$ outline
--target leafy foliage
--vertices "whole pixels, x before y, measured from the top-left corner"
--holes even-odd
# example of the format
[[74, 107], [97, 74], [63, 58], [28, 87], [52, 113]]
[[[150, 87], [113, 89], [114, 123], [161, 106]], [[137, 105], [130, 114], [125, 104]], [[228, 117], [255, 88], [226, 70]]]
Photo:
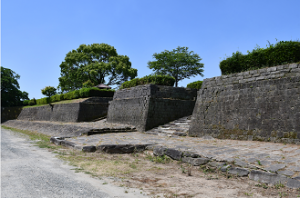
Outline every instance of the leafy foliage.
[[150, 75], [142, 78], [136, 78], [130, 81], [125, 82], [121, 85], [120, 89], [128, 88], [133, 87], [140, 85], [149, 84], [164, 85], [169, 86], [173, 86], [175, 82], [175, 78], [171, 76], [161, 75]]
[[91, 97], [95, 96], [102, 97], [113, 97], [115, 90], [111, 89], [107, 90], [108, 89], [99, 89], [95, 87], [91, 88], [83, 88], [79, 90], [75, 90], [64, 94], [58, 94], [54, 95], [49, 98], [49, 97], [42, 98], [37, 100], [37, 104], [47, 104], [49, 103], [56, 102], [64, 100], [70, 100], [74, 99]]
[[82, 88], [84, 83], [88, 81], [95, 85], [99, 84], [104, 83], [108, 85], [119, 85], [128, 80], [137, 77], [137, 69], [131, 68], [131, 63], [128, 56], [118, 55], [116, 49], [112, 46], [102, 43], [103, 44], [80, 45], [78, 49], [70, 51], [66, 56], [64, 61], [60, 64], [61, 72], [61, 76], [59, 79], [59, 87], [63, 92], [70, 91]]
[[45, 87], [45, 88], [41, 90], [42, 94], [47, 96], [50, 97], [51, 97], [51, 96], [56, 94], [56, 88], [55, 88], [51, 86], [49, 86]]
[[201, 89], [202, 83], [204, 81], [197, 81], [187, 84], [187, 88]]
[[28, 93], [24, 91], [23, 92], [18, 89], [20, 89], [19, 85], [18, 80], [20, 77], [20, 76], [10, 69], [2, 67], [1, 68], [1, 106], [3, 107], [16, 106], [21, 105], [24, 103], [19, 100], [29, 100], [28, 95]]
[[28, 105], [32, 106], [37, 104], [37, 102], [35, 98], [34, 98], [30, 100], [29, 99]]
[[90, 88], [94, 86], [94, 85], [91, 80], [89, 80], [83, 83], [83, 88]]
[[177, 47], [177, 48], [170, 51], [166, 50], [160, 53], [154, 53], [152, 57], [156, 59], [156, 61], [149, 61], [148, 63], [148, 67], [156, 72], [156, 74], [169, 75], [174, 77], [175, 79], [175, 86], [177, 87], [178, 86], [178, 82], [186, 78], [189, 78], [194, 76], [199, 75], [203, 76], [203, 71], [204, 64], [199, 62], [202, 60], [198, 54], [196, 54], [192, 51], [188, 52], [188, 47]]
[[249, 50], [247, 55], [245, 55], [240, 52], [233, 53], [231, 57], [229, 57], [224, 60], [220, 62], [220, 68], [223, 75], [251, 70], [278, 65], [290, 63], [294, 63], [300, 61], [300, 41], [280, 41], [274, 45], [270, 44], [266, 49], [257, 47], [251, 52]]
[[25, 106], [29, 105], [29, 101], [31, 100], [24, 100], [23, 102], [23, 106]]

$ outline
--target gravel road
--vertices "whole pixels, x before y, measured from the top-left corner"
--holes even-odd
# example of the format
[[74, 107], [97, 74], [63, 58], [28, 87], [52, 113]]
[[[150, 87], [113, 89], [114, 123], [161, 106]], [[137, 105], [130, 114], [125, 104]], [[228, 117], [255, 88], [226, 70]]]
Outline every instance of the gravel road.
[[54, 154], [44, 149], [39, 148], [35, 146], [25, 137], [12, 131], [1, 128], [1, 198], [64, 198], [95, 197], [99, 198], [110, 197], [146, 197], [140, 194], [140, 190], [126, 189], [114, 186], [110, 184], [105, 184], [103, 180], [91, 178], [90, 176], [83, 173], [75, 173], [72, 166], [67, 165], [62, 161], [56, 158]]

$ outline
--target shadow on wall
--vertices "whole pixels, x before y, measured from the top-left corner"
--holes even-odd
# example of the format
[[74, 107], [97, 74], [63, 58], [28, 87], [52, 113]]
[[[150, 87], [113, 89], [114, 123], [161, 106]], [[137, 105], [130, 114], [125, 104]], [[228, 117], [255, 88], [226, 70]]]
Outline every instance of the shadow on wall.
[[8, 120], [17, 119], [17, 118], [21, 112], [23, 107], [21, 106], [17, 106], [19, 107], [1, 107], [1, 123]]

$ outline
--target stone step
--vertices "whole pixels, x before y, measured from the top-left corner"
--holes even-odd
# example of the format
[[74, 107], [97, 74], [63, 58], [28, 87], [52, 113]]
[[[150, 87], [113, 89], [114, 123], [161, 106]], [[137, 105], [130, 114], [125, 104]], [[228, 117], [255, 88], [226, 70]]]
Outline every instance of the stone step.
[[163, 135], [167, 135], [186, 136], [188, 132], [190, 123], [191, 122], [190, 117], [191, 116], [187, 116], [179, 119], [165, 124], [154, 128], [150, 130], [144, 133], [153, 134], [159, 135], [159, 134]]

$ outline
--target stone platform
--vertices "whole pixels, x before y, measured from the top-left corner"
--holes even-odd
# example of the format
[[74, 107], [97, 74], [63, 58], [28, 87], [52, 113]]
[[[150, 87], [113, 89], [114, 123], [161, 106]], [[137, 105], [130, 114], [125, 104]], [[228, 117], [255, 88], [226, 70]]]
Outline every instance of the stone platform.
[[60, 139], [56, 138], [52, 138], [52, 142], [88, 152], [100, 151], [110, 153], [128, 153], [136, 151], [141, 151], [146, 149], [151, 150], [157, 155], [166, 155], [176, 160], [180, 160], [195, 165], [204, 165], [218, 167], [221, 171], [240, 176], [249, 176], [250, 179], [270, 184], [275, 184], [280, 182], [291, 188], [300, 188], [300, 145], [251, 141], [225, 140], [215, 139], [210, 137], [198, 138], [178, 136], [155, 135], [136, 132], [131, 133], [105, 134]]

